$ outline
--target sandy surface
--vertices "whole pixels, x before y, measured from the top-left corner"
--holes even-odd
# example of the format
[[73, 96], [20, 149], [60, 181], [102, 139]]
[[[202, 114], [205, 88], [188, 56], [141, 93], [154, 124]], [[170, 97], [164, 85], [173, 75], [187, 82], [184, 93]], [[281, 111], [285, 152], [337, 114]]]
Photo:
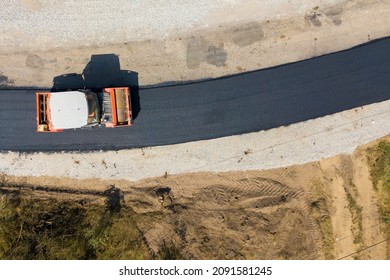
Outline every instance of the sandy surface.
[[99, 1], [99, 5], [93, 5], [91, 1], [84, 1], [72, 6], [70, 1], [50, 1], [26, 0], [22, 1], [12, 1], [0, 11], [0, 87], [23, 86], [51, 87], [55, 76], [71, 73], [81, 73], [93, 54], [117, 54], [120, 60], [121, 69], [137, 72], [140, 85], [215, 77], [288, 63], [348, 48], [378, 38], [390, 35], [390, 1], [354, 0], [281, 1], [199, 1], [159, 1], [155, 0], [143, 1], [112, 1], [122, 8], [120, 12], [114, 9], [111, 1]]

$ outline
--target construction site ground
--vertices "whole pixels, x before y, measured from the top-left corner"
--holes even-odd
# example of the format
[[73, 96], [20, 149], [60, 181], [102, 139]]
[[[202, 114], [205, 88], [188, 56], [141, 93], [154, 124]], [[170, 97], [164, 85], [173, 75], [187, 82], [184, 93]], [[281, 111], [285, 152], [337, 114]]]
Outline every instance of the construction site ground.
[[[345, 154], [305, 164], [260, 171], [244, 171], [213, 173], [205, 172], [197, 172], [178, 175], [168, 175], [131, 182], [125, 180], [79, 179], [52, 177], [25, 177], [7, 176], [3, 178], [4, 185], [3, 191], [19, 189], [34, 197], [41, 199], [69, 200], [80, 203], [85, 206], [104, 203], [104, 192], [109, 185], [115, 185], [122, 193], [122, 207], [127, 207], [134, 211], [132, 215], [136, 228], [141, 232], [147, 246], [145, 258], [155, 255], [167, 244], [171, 244], [179, 251], [182, 258], [189, 259], [387, 259], [386, 227], [380, 214], [380, 197], [373, 186], [368, 159], [368, 149], [378, 145], [379, 140], [359, 148], [350, 155]], [[388, 135], [380, 141], [390, 141]]]
[[[27, 195], [41, 199], [70, 200], [84, 206], [104, 203], [102, 194], [107, 186], [115, 184], [123, 194], [122, 204], [135, 212], [135, 225], [147, 245], [145, 259], [158, 253], [165, 244], [173, 244], [185, 259], [387, 259], [388, 255], [385, 226], [380, 213], [381, 198], [373, 185], [367, 158], [367, 148], [375, 146], [380, 139], [389, 141], [389, 101], [357, 108], [322, 118], [258, 133], [164, 147], [93, 153], [18, 153], [4, 152], [0, 154], [0, 170], [2, 174], [1, 203], [12, 189], [25, 190]], [[261, 1], [263, 12], [252, 13], [259, 3], [255, 1], [226, 1], [225, 5], [208, 7], [214, 12], [199, 14], [197, 20], [174, 22], [165, 29], [154, 28], [154, 33], [143, 33], [137, 38], [131, 30], [119, 28], [117, 34], [108, 29], [105, 34], [95, 34], [78, 45], [73, 39], [81, 35], [59, 38], [55, 32], [41, 33], [38, 24], [29, 32], [7, 26], [0, 34], [0, 87], [51, 87], [55, 76], [70, 73], [81, 73], [92, 54], [113, 54], [119, 55], [121, 69], [138, 72], [139, 85], [143, 85], [217, 77], [296, 61], [344, 49], [378, 38], [390, 35], [390, 1], [363, 0], [341, 1], [318, 1], [310, 6], [304, 1], [293, 7], [286, 1]], [[10, 6], [16, 4], [29, 20], [49, 11], [46, 0], [11, 1], [2, 18], [6, 21]], [[39, 35], [39, 44], [30, 39]], [[273, 10], [272, 16], [264, 10]], [[173, 30], [169, 26], [179, 26]]]

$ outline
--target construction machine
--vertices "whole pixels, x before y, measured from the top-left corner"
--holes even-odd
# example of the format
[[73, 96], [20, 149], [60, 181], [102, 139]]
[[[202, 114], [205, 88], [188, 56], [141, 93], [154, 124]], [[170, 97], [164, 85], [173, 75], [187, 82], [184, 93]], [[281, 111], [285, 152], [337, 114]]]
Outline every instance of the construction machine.
[[66, 129], [72, 129], [85, 128], [99, 126], [103, 126], [112, 128], [117, 127], [129, 126], [133, 123], [130, 94], [130, 89], [127, 87], [114, 87], [110, 88], [104, 88], [100, 91], [96, 92], [89, 90], [81, 90], [57, 92], [36, 92], [36, 110], [37, 132], [60, 132]]

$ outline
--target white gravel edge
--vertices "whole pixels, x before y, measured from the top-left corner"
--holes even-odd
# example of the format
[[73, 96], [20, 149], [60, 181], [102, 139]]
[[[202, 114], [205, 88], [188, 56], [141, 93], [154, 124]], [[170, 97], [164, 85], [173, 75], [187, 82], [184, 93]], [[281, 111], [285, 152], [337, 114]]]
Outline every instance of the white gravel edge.
[[372, 104], [323, 117], [287, 126], [259, 132], [210, 140], [193, 142], [175, 145], [163, 146], [140, 149], [86, 153], [22, 153], [12, 152], [0, 153], [0, 171], [10, 175], [23, 176], [55, 176], [75, 178], [123, 179], [132, 181], [169, 174], [176, 174], [201, 171], [214, 172], [269, 169], [310, 162], [342, 153], [351, 153], [359, 146], [390, 134], [390, 100]]

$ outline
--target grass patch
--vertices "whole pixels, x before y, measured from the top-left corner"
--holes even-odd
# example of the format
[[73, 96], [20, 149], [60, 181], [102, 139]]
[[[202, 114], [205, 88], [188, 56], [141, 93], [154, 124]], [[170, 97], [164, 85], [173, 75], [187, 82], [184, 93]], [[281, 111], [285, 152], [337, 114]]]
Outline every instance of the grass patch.
[[0, 259], [20, 259], [51, 260], [62, 259], [66, 260], [93, 259], [176, 259], [182, 257], [173, 245], [163, 246], [159, 255], [153, 253], [148, 246], [142, 233], [137, 226], [137, 222], [145, 218], [141, 215], [134, 212], [131, 208], [120, 202], [121, 197], [118, 189], [112, 186], [107, 189], [105, 203], [93, 203], [71, 199], [39, 198], [31, 191], [24, 191], [7, 188], [3, 183], [0, 187]]
[[368, 149], [368, 162], [370, 166], [370, 172], [374, 187], [378, 194], [380, 203], [380, 208], [381, 216], [386, 228], [387, 242], [387, 258], [390, 259], [390, 141], [381, 141], [377, 146]]
[[89, 209], [68, 201], [58, 203], [52, 199], [44, 200], [33, 199], [26, 196], [22, 195], [20, 191], [14, 191], [9, 194], [2, 196], [0, 207], [0, 259], [88, 259], [91, 252], [88, 237], [85, 230], [93, 226], [91, 222], [98, 218], [101, 213], [100, 209], [93, 207]]
[[178, 249], [172, 244], [167, 244], [164, 240], [163, 244], [158, 253], [158, 259], [163, 260], [174, 260], [183, 259], [183, 257]]

